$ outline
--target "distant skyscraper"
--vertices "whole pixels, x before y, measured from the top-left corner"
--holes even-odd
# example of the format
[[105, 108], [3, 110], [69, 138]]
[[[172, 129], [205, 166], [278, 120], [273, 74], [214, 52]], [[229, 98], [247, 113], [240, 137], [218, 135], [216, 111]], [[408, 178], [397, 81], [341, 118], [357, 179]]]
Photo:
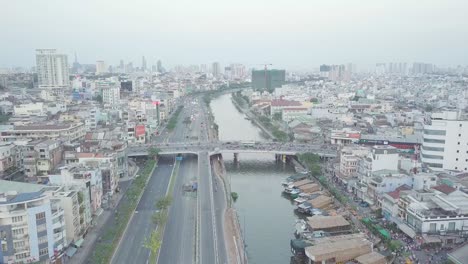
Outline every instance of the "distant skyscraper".
[[214, 77], [218, 77], [220, 75], [221, 67], [220, 69], [220, 64], [218, 62], [214, 62], [212, 65], [212, 73]]
[[284, 84], [285, 80], [285, 76], [286, 74], [285, 70], [276, 70], [271, 70], [257, 70], [252, 70], [252, 88], [258, 90], [264, 90], [273, 91], [275, 88], [280, 87]]
[[147, 69], [147, 64], [146, 60], [144, 56], [142, 56], [142, 64], [141, 71], [145, 72]]
[[67, 55], [63, 54], [57, 54], [55, 49], [36, 49], [36, 66], [38, 77], [38, 82], [39, 86], [47, 86], [51, 87], [56, 86], [62, 86], [69, 87], [69, 72]]
[[161, 60], [158, 60], [157, 63], [157, 71], [161, 73], [163, 72], [163, 68]]
[[106, 66], [104, 61], [96, 61], [96, 74], [102, 74], [107, 72]]
[[120, 72], [125, 72], [125, 68], [124, 61], [122, 60], [120, 60], [119, 68]]
[[76, 52], [75, 51], [74, 57], [74, 61], [72, 67], [72, 73], [79, 73], [80, 69], [81, 71], [81, 66], [78, 61]]
[[416, 74], [420, 74], [433, 73], [433, 66], [432, 64], [424, 63], [419, 63], [415, 62], [417, 63], [413, 63], [413, 73]]
[[125, 73], [132, 73], [134, 72], [133, 63], [131, 62], [127, 64], [125, 68]]

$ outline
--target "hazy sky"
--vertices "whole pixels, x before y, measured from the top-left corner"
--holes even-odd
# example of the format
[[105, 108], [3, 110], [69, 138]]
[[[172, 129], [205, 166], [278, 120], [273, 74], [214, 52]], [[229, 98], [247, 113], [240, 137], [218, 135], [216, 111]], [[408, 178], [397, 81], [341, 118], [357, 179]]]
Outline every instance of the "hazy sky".
[[81, 63], [93, 63], [97, 60], [103, 60], [109, 64], [117, 64], [119, 60], [133, 61], [135, 66], [141, 66], [141, 56], [145, 55], [150, 66], [159, 58], [168, 66], [179, 64], [198, 64], [219, 61], [223, 64], [234, 62], [244, 63], [248, 66], [272, 62], [275, 67], [301, 69], [317, 66], [322, 63], [346, 63], [369, 64], [377, 62], [419, 61], [435, 63], [441, 65], [465, 65], [468, 60], [468, 0], [406, 0], [402, 1], [368, 0], [226, 0], [82, 0], [78, 1], [60, 0], [5, 0], [1, 2], [0, 29], [0, 67], [19, 66], [33, 66], [35, 62], [34, 49], [39, 48], [55, 48], [67, 54], [71, 64], [75, 50]]

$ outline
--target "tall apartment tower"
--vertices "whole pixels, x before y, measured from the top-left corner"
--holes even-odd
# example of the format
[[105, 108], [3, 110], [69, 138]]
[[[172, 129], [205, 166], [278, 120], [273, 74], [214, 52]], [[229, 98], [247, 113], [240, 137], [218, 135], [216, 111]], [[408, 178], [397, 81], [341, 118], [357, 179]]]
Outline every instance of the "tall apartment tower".
[[101, 60], [102, 61], [96, 61], [96, 74], [102, 74], [107, 72], [107, 70], [105, 62]]
[[142, 57], [142, 66], [141, 71], [144, 72], [147, 70], [147, 62], [145, 57], [143, 55]]
[[424, 125], [423, 142], [421, 152], [421, 160], [425, 166], [435, 171], [447, 170], [468, 171], [468, 121], [456, 112], [444, 112], [440, 113], [433, 113], [431, 117], [431, 123]]
[[61, 54], [56, 53], [56, 49], [36, 49], [36, 66], [38, 77], [38, 83], [40, 87], [69, 87], [69, 69], [67, 55]]
[[221, 70], [220, 65], [218, 62], [214, 62], [212, 65], [212, 73], [214, 77], [216, 77], [220, 75], [221, 74]]

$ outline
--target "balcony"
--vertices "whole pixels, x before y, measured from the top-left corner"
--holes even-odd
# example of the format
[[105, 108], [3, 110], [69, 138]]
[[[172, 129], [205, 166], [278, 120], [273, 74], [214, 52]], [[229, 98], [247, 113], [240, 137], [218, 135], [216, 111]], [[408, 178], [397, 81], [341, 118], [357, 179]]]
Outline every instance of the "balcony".
[[12, 235], [14, 241], [15, 240], [22, 240], [26, 238], [28, 238], [28, 234], [15, 234], [17, 235]]

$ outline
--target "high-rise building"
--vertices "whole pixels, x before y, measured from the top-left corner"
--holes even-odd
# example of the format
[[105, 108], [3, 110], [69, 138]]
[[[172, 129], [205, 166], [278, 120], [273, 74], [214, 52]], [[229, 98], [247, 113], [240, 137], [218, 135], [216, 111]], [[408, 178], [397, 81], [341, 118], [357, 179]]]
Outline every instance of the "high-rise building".
[[426, 63], [420, 63], [416, 62], [414, 63], [413, 64], [413, 68], [412, 70], [414, 74], [422, 74], [433, 73], [434, 68], [432, 64]]
[[161, 60], [158, 60], [157, 63], [157, 71], [161, 73], [163, 72], [163, 68]]
[[141, 71], [145, 72], [147, 69], [147, 62], [144, 56], [142, 56], [142, 64]]
[[280, 87], [284, 84], [285, 80], [286, 73], [285, 70], [279, 70], [273, 69], [271, 70], [252, 70], [252, 88], [258, 90], [264, 90], [273, 91], [275, 88]]
[[104, 61], [100, 60], [102, 61], [96, 61], [96, 74], [102, 74], [107, 72], [107, 69]]
[[429, 124], [424, 125], [423, 138], [423, 142], [421, 152], [421, 160], [425, 166], [435, 171], [448, 170], [468, 171], [468, 120], [456, 112], [444, 112], [440, 113], [433, 113]]
[[131, 62], [127, 64], [125, 68], [125, 73], [132, 73], [134, 72], [133, 63]]
[[125, 73], [125, 68], [124, 61], [122, 60], [120, 60], [119, 68], [119, 72], [123, 73], [124, 71]]
[[220, 75], [221, 71], [220, 64], [218, 62], [214, 62], [212, 65], [212, 73], [214, 77], [218, 77]]
[[36, 68], [38, 76], [38, 82], [39, 86], [48, 87], [69, 87], [69, 72], [67, 55], [61, 54], [56, 53], [56, 49], [36, 49]]

